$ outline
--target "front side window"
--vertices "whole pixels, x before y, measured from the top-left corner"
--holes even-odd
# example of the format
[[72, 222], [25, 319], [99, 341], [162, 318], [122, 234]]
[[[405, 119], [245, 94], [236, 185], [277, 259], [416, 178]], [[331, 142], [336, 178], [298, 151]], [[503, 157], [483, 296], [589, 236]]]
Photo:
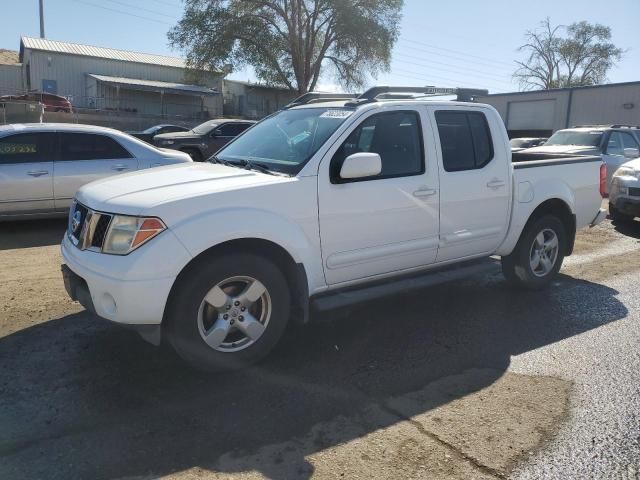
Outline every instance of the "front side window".
[[345, 159], [352, 154], [363, 152], [370, 152], [379, 154], [382, 161], [382, 169], [379, 175], [367, 178], [367, 180], [404, 176], [417, 175], [424, 173], [424, 160], [421, 130], [418, 113], [414, 111], [395, 111], [372, 115], [362, 122], [349, 136], [343, 143], [334, 155], [331, 166], [331, 175], [333, 179], [338, 179], [340, 170]]
[[442, 110], [435, 113], [436, 120], [441, 146], [443, 166], [446, 172], [452, 172], [477, 169], [481, 169], [491, 161], [494, 155], [491, 134], [486, 118], [483, 113], [454, 110]]
[[110, 137], [104, 135], [100, 135], [80, 133], [61, 133], [60, 156], [61, 161], [87, 160], [108, 159], [116, 159], [131, 158], [131, 154], [116, 141]]
[[53, 161], [55, 156], [55, 133], [51, 132], [44, 132], [42, 133], [28, 133], [11, 135], [0, 138], [0, 164], [8, 164], [38, 162]]
[[241, 164], [247, 161], [255, 163], [274, 171], [295, 174], [299, 172], [305, 164], [352, 113], [354, 109], [342, 107], [311, 107], [309, 108], [299, 108], [281, 111], [263, 120], [223, 148], [216, 156], [219, 160]]
[[624, 132], [619, 132], [622, 137], [623, 148], [627, 149], [628, 148], [638, 148], [638, 144], [635, 139], [630, 133]]

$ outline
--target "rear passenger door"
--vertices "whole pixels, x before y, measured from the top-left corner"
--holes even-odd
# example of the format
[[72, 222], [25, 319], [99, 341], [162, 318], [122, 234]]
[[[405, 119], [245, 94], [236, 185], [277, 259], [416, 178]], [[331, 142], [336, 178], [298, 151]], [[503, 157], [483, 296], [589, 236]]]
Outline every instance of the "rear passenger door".
[[54, 163], [54, 180], [53, 185], [56, 210], [68, 209], [75, 192], [83, 185], [94, 180], [117, 174], [136, 170], [138, 166], [138, 160], [123, 147], [112, 137], [100, 134], [59, 132], [60, 152], [58, 159]]
[[502, 241], [506, 232], [510, 209], [511, 188], [510, 181], [511, 164], [506, 145], [501, 138], [493, 139], [490, 131], [500, 131], [497, 124], [491, 128], [489, 122], [497, 122], [496, 118], [489, 119], [482, 110], [460, 107], [439, 108], [434, 106], [432, 110], [432, 121], [435, 126], [434, 130], [439, 139], [440, 215], [440, 238], [437, 262], [492, 253]]
[[0, 138], [0, 215], [43, 213], [52, 211], [54, 207], [53, 194], [53, 168], [56, 151], [56, 134], [52, 132], [43, 132], [39, 133], [19, 133]]

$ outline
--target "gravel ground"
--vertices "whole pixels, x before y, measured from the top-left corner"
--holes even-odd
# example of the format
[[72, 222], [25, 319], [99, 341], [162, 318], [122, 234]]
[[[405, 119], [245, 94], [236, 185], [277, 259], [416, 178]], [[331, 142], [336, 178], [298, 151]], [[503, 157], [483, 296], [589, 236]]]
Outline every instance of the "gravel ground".
[[545, 292], [523, 292], [509, 287], [495, 266], [462, 281], [325, 315], [309, 328], [292, 331], [274, 354], [261, 366], [231, 374], [203, 375], [191, 371], [169, 350], [144, 344], [135, 334], [89, 317], [79, 306], [66, 298], [60, 277], [58, 244], [64, 222], [0, 224], [0, 432], [0, 479], [47, 478], [367, 478], [559, 478], [638, 478], [640, 453], [640, 223], [625, 228], [606, 223], [578, 235], [575, 255], [568, 259], [557, 282]]

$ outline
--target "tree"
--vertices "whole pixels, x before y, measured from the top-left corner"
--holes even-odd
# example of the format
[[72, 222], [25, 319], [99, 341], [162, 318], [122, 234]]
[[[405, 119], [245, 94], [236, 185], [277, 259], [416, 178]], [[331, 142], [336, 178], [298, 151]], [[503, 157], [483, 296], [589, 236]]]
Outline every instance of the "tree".
[[549, 17], [540, 24], [540, 29], [527, 31], [525, 35], [527, 42], [518, 49], [528, 54], [526, 61], [516, 61], [519, 67], [514, 74], [523, 91], [538, 88], [543, 89], [600, 84], [606, 81], [606, 73], [622, 58], [623, 50], [610, 43], [611, 35], [610, 27], [598, 24], [593, 24], [583, 21], [566, 26], [552, 26]]
[[183, 17], [168, 35], [172, 45], [186, 51], [187, 64], [194, 69], [220, 69], [229, 64], [235, 69], [250, 64], [260, 80], [269, 85], [285, 87], [303, 93], [314, 90], [325, 66], [332, 67], [340, 83], [347, 88], [361, 87], [369, 75], [375, 76], [381, 71], [388, 71], [392, 48], [397, 38], [403, 0], [186, 0]]

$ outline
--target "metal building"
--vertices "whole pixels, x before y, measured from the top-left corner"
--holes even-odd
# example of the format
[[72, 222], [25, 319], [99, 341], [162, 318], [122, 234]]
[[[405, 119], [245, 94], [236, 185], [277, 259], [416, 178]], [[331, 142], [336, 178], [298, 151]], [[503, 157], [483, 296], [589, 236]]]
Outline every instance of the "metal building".
[[640, 81], [592, 86], [553, 89], [542, 91], [504, 93], [478, 97], [477, 101], [494, 106], [502, 117], [511, 137], [532, 136], [548, 136], [557, 130], [581, 124], [627, 124], [640, 125]]
[[278, 110], [289, 103], [299, 95], [295, 92], [287, 89], [273, 87], [252, 83], [225, 79], [223, 83], [224, 109], [224, 114], [230, 116], [235, 116], [253, 119], [259, 119], [271, 114]]
[[201, 118], [215, 117], [222, 114], [222, 74], [218, 72], [188, 70], [183, 59], [179, 58], [28, 37], [21, 37], [19, 59], [22, 64], [25, 89], [58, 94], [69, 98], [75, 109], [84, 109], [128, 112], [152, 115], [177, 115]]

